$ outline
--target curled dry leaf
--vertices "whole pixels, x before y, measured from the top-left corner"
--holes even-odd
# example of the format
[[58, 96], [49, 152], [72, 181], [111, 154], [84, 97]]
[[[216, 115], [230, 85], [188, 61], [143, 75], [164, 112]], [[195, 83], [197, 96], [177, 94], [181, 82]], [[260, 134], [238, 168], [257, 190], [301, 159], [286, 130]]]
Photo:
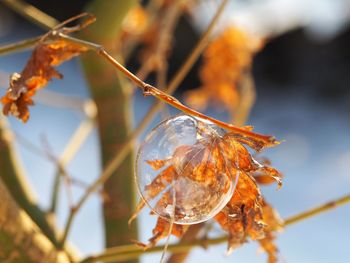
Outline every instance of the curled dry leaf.
[[49, 81], [54, 78], [61, 79], [63, 76], [53, 67], [57, 66], [63, 62], [72, 58], [87, 50], [87, 48], [80, 45], [61, 40], [55, 40], [47, 43], [43, 42], [38, 43], [25, 67], [21, 73], [12, 73], [10, 80], [10, 85], [5, 95], [1, 100], [3, 107], [3, 112], [6, 116], [10, 114], [20, 119], [24, 122], [28, 120], [30, 115], [28, 107], [34, 104], [32, 98], [38, 90], [46, 86]]
[[[248, 238], [259, 241], [262, 247], [268, 254], [271, 262], [277, 259], [277, 249], [273, 242], [274, 238], [274, 231], [280, 228], [282, 224], [278, 214], [264, 201], [257, 183], [270, 183], [275, 181], [280, 182], [282, 176], [277, 170], [269, 166], [258, 163], [247, 149], [247, 145], [257, 152], [265, 147], [272, 146], [267, 143], [263, 144], [260, 140], [253, 136], [238, 136], [232, 133], [214, 134], [203, 125], [198, 125], [201, 139], [192, 145], [180, 145], [176, 147], [171, 157], [160, 160], [144, 160], [153, 170], [158, 172], [154, 179], [142, 189], [147, 202], [152, 199], [157, 199], [156, 204], [153, 208], [153, 213], [159, 215], [157, 224], [153, 231], [153, 236], [146, 247], [153, 246], [160, 239], [166, 236], [169, 231], [170, 219], [175, 219], [173, 234], [180, 237], [186, 230], [188, 225], [176, 223], [182, 213], [185, 206], [195, 214], [206, 213], [211, 213], [214, 199], [210, 193], [220, 190], [219, 195], [225, 195], [230, 184], [226, 181], [226, 187], [218, 187], [223, 182], [224, 175], [229, 177], [234, 188], [231, 196], [218, 212], [211, 216], [228, 235], [228, 252], [232, 252], [236, 248], [246, 242]], [[197, 203], [194, 207], [196, 193], [192, 193], [190, 200], [185, 204], [181, 203], [181, 195], [187, 192], [186, 185], [181, 185], [182, 188], [176, 191], [176, 186], [171, 186], [179, 182], [180, 178], [185, 178], [207, 188], [207, 199], [203, 198], [202, 207]], [[132, 219], [136, 216], [145, 205], [145, 201], [142, 199]], [[169, 212], [162, 214], [158, 211], [165, 211], [168, 206], [173, 206], [173, 218]], [[186, 211], [186, 216], [191, 212]]]

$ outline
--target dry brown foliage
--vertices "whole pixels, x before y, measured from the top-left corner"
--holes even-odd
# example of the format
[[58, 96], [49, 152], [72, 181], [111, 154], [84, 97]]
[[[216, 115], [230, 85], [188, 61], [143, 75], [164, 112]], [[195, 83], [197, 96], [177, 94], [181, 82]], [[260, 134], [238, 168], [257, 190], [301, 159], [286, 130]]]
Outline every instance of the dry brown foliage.
[[12, 115], [25, 122], [30, 118], [29, 106], [34, 104], [32, 98], [39, 89], [44, 88], [51, 79], [55, 78], [60, 79], [63, 77], [54, 67], [71, 58], [78, 55], [87, 50], [86, 47], [76, 44], [67, 42], [60, 39], [58, 40], [47, 43], [40, 42], [35, 48], [25, 67], [21, 73], [12, 73], [10, 80], [10, 85], [5, 95], [1, 100], [3, 107], [3, 113], [6, 115]]
[[[223, 136], [210, 136], [197, 142], [193, 145], [182, 145], [176, 148], [172, 157], [164, 160], [148, 160], [147, 163], [155, 170], [162, 169], [152, 182], [144, 187], [150, 200], [162, 194], [156, 206], [156, 210], [160, 207], [164, 208], [173, 202], [172, 196], [169, 191], [162, 193], [167, 186], [180, 178], [187, 178], [206, 187], [208, 193], [222, 191], [223, 196], [230, 186], [222, 187], [222, 174], [230, 174], [232, 180], [236, 180], [237, 182], [233, 195], [224, 208], [213, 218], [228, 235], [228, 253], [246, 242], [248, 238], [259, 241], [263, 250], [267, 252], [271, 262], [275, 262], [277, 258], [277, 249], [274, 243], [274, 232], [282, 227], [281, 219], [271, 206], [265, 202], [258, 187], [258, 183], [268, 184], [276, 181], [280, 187], [282, 175], [275, 169], [267, 165], [263, 165], [257, 162], [248, 150], [247, 145], [257, 152], [268, 145], [250, 137], [242, 137], [232, 133], [227, 133]], [[158, 240], [167, 236], [170, 228], [170, 219], [158, 217], [158, 221], [153, 231], [153, 237], [149, 239], [149, 244], [144, 247], [154, 246]], [[181, 237], [187, 229], [188, 225], [174, 224], [171, 234]], [[209, 194], [203, 207], [193, 208], [199, 213], [210, 213], [212, 206]], [[181, 205], [177, 206], [175, 202], [174, 219], [181, 218], [184, 213], [181, 209]], [[133, 218], [144, 207], [145, 202], [142, 199]]]

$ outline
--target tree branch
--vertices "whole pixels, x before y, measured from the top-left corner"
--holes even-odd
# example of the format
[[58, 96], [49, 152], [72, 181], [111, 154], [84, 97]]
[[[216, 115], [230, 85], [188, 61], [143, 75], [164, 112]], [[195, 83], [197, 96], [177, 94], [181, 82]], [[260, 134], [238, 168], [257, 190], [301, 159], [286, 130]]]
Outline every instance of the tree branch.
[[[129, 84], [119, 72], [116, 74], [114, 68], [104, 60], [94, 54], [85, 54], [82, 58], [83, 69], [90, 88], [92, 97], [96, 104], [97, 108], [97, 124], [99, 136], [102, 164], [103, 168], [114, 156], [115, 152], [119, 151], [120, 146], [124, 143], [131, 128], [132, 117], [131, 98], [132, 100]], [[130, 239], [137, 238], [137, 228], [130, 230], [127, 226], [127, 222], [132, 212], [135, 202], [136, 195], [134, 190], [133, 169], [133, 154], [131, 153], [119, 168], [109, 178], [105, 183], [103, 187], [106, 198], [103, 199], [103, 214], [105, 234], [105, 247], [111, 247], [128, 243]], [[124, 17], [128, 12], [137, 2], [137, 0], [127, 1], [91, 1], [86, 9], [95, 15], [97, 19], [95, 23], [81, 33], [82, 37], [91, 41], [100, 43], [108, 48], [114, 57], [118, 56], [118, 51], [115, 47]], [[61, 245], [64, 245], [64, 238], [67, 238], [68, 232], [65, 230]], [[79, 209], [74, 208], [71, 210], [73, 214]]]
[[[99, 255], [89, 257], [80, 262], [83, 263], [89, 263], [98, 262], [100, 259], [104, 262], [117, 262], [141, 256], [142, 255], [150, 253], [154, 253], [163, 251], [163, 246], [158, 246], [150, 248], [145, 250], [135, 245], [127, 245], [108, 249], [103, 253]], [[303, 212], [294, 216], [289, 217], [284, 220], [284, 227], [289, 226], [320, 214], [345, 204], [350, 203], [350, 193], [340, 198], [327, 203], [312, 209]], [[227, 236], [221, 236], [221, 237], [210, 239], [201, 239], [185, 243], [174, 244], [168, 245], [168, 251], [174, 252], [176, 253], [189, 251], [191, 249], [195, 247], [201, 247], [205, 248], [209, 246], [215, 245], [227, 242]]]
[[42, 28], [46, 30], [52, 28], [58, 24], [59, 22], [54, 18], [48, 15], [32, 5], [29, 4], [24, 1], [20, 0], [4, 0], [1, 2], [7, 5], [7, 6], [13, 10], [29, 20], [30, 21], [38, 25]]
[[1, 166], [0, 176], [19, 206], [21, 206], [31, 218], [40, 228], [45, 235], [50, 239], [53, 244], [57, 245], [58, 243], [56, 232], [54, 228], [47, 219], [44, 212], [39, 207], [36, 203], [26, 181], [23, 169], [19, 163], [12, 145], [12, 138], [14, 137], [7, 125], [5, 120], [2, 116], [0, 119], [0, 168]]
[[29, 39], [6, 45], [0, 47], [0, 55], [7, 55], [14, 52], [18, 52], [32, 47], [38, 43], [38, 42], [41, 38], [41, 36], [37, 37], [36, 37]]
[[1, 177], [0, 180], [0, 196], [1, 200], [0, 205], [0, 262], [13, 262], [44, 263], [48, 262], [67, 263], [78, 260], [75, 255], [68, 255], [62, 251], [58, 251], [55, 247], [25, 212], [21, 209], [8, 191]]
[[300, 213], [296, 215], [289, 217], [284, 220], [284, 225], [286, 226], [294, 224], [309, 218], [312, 217], [316, 216], [322, 213], [326, 212], [342, 205], [344, 205], [350, 202], [350, 194], [348, 194], [338, 199], [331, 201], [319, 206], [306, 211]]

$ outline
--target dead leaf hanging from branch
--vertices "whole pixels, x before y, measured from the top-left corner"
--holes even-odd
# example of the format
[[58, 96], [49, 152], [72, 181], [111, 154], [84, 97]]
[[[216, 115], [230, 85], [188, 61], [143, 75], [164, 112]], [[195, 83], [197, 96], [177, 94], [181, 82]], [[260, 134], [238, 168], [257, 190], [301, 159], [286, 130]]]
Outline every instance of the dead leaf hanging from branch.
[[[63, 75], [58, 72], [55, 67], [68, 60], [88, 50], [85, 46], [70, 42], [56, 37], [58, 32], [65, 32], [70, 33], [81, 29], [91, 23], [95, 20], [92, 15], [84, 13], [64, 22], [42, 37], [35, 47], [30, 58], [21, 73], [13, 73], [10, 78], [10, 84], [5, 95], [1, 98], [1, 102], [3, 105], [3, 113], [6, 115], [12, 115], [25, 122], [29, 119], [30, 114], [29, 109], [34, 103], [32, 98], [38, 90], [45, 87], [53, 78], [62, 79]], [[87, 15], [88, 19], [75, 27], [68, 28], [62, 27], [66, 24], [74, 20]]]

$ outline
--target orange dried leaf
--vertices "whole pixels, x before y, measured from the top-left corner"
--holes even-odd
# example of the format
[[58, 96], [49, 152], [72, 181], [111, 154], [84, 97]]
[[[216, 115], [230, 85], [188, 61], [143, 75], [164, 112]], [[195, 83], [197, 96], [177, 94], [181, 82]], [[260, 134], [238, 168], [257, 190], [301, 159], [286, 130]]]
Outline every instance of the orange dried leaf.
[[231, 160], [232, 160], [232, 164], [236, 169], [240, 169], [244, 171], [249, 171], [256, 170], [260, 167], [258, 163], [254, 160], [249, 152], [243, 145], [228, 134], [227, 133], [221, 142], [222, 146], [221, 148], [223, 151], [225, 156]]
[[228, 133], [227, 136], [232, 138], [236, 141], [247, 146], [248, 146], [258, 152], [259, 152], [265, 148], [275, 146], [281, 143], [274, 138], [275, 137], [259, 136], [255, 136], [256, 134], [249, 135], [234, 133]]
[[267, 254], [268, 256], [268, 263], [277, 263], [278, 261], [278, 249], [274, 242], [275, 236], [273, 232], [268, 232], [265, 234], [265, 238], [259, 240], [261, 247]]
[[241, 172], [236, 189], [230, 201], [219, 215], [214, 218], [221, 226], [225, 230], [229, 233], [228, 253], [232, 252], [236, 248], [246, 242], [247, 237], [254, 239], [259, 239], [264, 237], [264, 225], [262, 221], [262, 198], [259, 190], [253, 178], [244, 172]]
[[279, 231], [283, 230], [284, 225], [284, 221], [283, 220], [280, 216], [278, 212], [268, 203], [264, 200], [263, 201], [263, 219], [267, 226], [266, 230], [269, 231]]
[[173, 179], [177, 176], [177, 174], [173, 166], [170, 166], [163, 171], [148, 185], [146, 187], [147, 192], [150, 198], [154, 198], [156, 196], [162, 191], [163, 191], [166, 186], [171, 183]]
[[233, 27], [229, 27], [222, 32], [219, 36], [210, 43], [204, 52], [204, 60], [200, 70], [199, 76], [202, 83], [201, 87], [194, 90], [190, 91], [185, 94], [186, 102], [192, 107], [202, 110], [206, 108], [209, 103], [213, 102], [220, 107], [224, 106], [232, 113], [236, 108], [240, 100], [240, 96], [237, 87], [245, 70], [250, 67], [254, 55], [262, 46], [262, 40], [249, 35], [238, 28]]
[[[146, 247], [151, 247], [153, 246], [161, 239], [168, 236], [170, 228], [170, 223], [166, 220], [160, 217], [159, 216], [155, 227], [152, 232], [153, 236], [149, 239], [149, 243]], [[171, 234], [177, 237], [181, 237], [187, 230], [189, 226], [185, 225], [173, 224], [172, 230]]]
[[277, 170], [271, 167], [267, 166], [264, 166], [260, 168], [253, 174], [255, 180], [260, 184], [270, 184], [276, 182], [277, 182], [279, 188], [282, 187], [282, 179], [283, 175]]
[[123, 33], [127, 34], [136, 35], [137, 35], [143, 32], [147, 28], [149, 20], [149, 15], [147, 11], [140, 5], [137, 5], [137, 6], [131, 9], [127, 14], [123, 21], [122, 26]]
[[168, 163], [170, 159], [165, 159], [167, 160], [149, 160], [145, 161], [155, 170], [158, 170], [163, 167]]
[[67, 60], [87, 50], [87, 48], [80, 45], [61, 40], [57, 40], [49, 43], [39, 43], [34, 50], [30, 58], [22, 72], [12, 74], [10, 81], [10, 85], [5, 96], [0, 100], [3, 105], [3, 112], [6, 116], [10, 114], [20, 119], [24, 122], [26, 122], [30, 116], [28, 107], [34, 104], [32, 98], [38, 89], [45, 87], [49, 81], [53, 78], [61, 79], [63, 77], [54, 67]]
[[274, 244], [275, 236], [275, 231], [279, 231], [283, 229], [283, 221], [280, 217], [276, 210], [272, 208], [269, 204], [264, 201], [263, 208], [263, 219], [266, 224], [265, 235], [265, 237], [259, 241], [260, 244], [262, 249], [267, 253], [268, 257], [268, 263], [276, 263], [278, 260], [278, 249], [275, 243]]

